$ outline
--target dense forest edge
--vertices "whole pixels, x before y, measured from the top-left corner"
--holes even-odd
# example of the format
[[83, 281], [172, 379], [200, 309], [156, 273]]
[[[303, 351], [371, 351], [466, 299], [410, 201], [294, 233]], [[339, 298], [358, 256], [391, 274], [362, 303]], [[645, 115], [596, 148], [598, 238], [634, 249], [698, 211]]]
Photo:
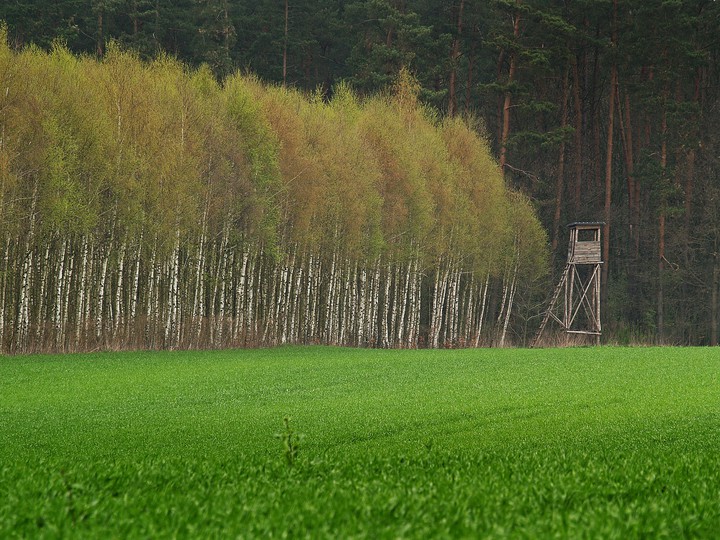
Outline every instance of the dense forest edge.
[[58, 42], [48, 52], [32, 47], [13, 52], [4, 34], [0, 38], [0, 227], [0, 341], [4, 352], [93, 350], [99, 348], [203, 348], [308, 343], [387, 347], [450, 347], [518, 343], [525, 339], [512, 316], [516, 297], [546, 271], [546, 236], [526, 197], [505, 188], [500, 169], [473, 125], [457, 118], [442, 118], [418, 101], [419, 85], [403, 70], [391, 91], [360, 100], [347, 85], [337, 84], [330, 99], [260, 82], [256, 77], [234, 74], [219, 83], [207, 67], [192, 69], [164, 54], [149, 62], [112, 44], [101, 59], [74, 55]]
[[[524, 343], [534, 329], [564, 266], [569, 224], [576, 221], [603, 221], [602, 309], [605, 342], [716, 345], [720, 335], [720, 179], [720, 3], [713, 0], [579, 0], [571, 3], [552, 0], [257, 0], [56, 0], [26, 0], [0, 4], [0, 20], [6, 21], [9, 50], [16, 54], [64, 49], [84, 62], [94, 59], [103, 64], [122, 52], [152, 65], [178, 62], [191, 78], [202, 72], [222, 89], [237, 78], [275, 93], [329, 105], [349, 93], [363, 111], [369, 102], [394, 99], [402, 76], [426, 120], [437, 127], [459, 122], [479, 133], [501, 170], [505, 186], [533, 208], [549, 239], [549, 274], [539, 281], [525, 280], [516, 291], [504, 341], [495, 336], [483, 336], [477, 343]], [[252, 233], [263, 237], [263, 257], [284, 254], [288, 232], [276, 224], [284, 218], [279, 200]], [[487, 315], [497, 327], [503, 291], [503, 271], [490, 272]], [[418, 344], [457, 342], [429, 331], [433, 295], [424, 294]], [[284, 119], [256, 101], [270, 126], [252, 137], [276, 136], [279, 149], [293, 146], [277, 123]], [[417, 270], [426, 288], [436, 265], [423, 259]], [[252, 195], [258, 200], [279, 194], [268, 186]], [[392, 237], [384, 238], [376, 247], [383, 256]], [[288, 174], [281, 154], [277, 161], [282, 174]], [[376, 273], [372, 264], [363, 280]], [[278, 240], [266, 240], [271, 230]], [[3, 317], [18, 317], [9, 310]]]

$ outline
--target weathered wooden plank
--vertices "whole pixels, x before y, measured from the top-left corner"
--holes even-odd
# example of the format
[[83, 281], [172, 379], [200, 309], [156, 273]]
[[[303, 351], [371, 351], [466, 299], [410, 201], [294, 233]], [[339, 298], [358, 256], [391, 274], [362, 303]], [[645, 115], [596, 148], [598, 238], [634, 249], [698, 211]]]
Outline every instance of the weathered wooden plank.
[[600, 242], [593, 242], [576, 242], [573, 251], [571, 262], [596, 263], [601, 261], [601, 247]]

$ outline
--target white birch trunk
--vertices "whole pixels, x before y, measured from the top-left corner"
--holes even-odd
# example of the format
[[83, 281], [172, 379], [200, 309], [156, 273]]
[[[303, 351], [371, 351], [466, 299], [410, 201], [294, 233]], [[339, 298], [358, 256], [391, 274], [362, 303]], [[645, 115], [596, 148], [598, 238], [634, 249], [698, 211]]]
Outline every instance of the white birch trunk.
[[506, 309], [505, 316], [502, 328], [502, 334], [500, 340], [500, 347], [504, 347], [505, 343], [506, 335], [511, 313], [516, 289], [516, 281], [518, 269], [518, 264], [516, 261], [511, 282], [507, 308]]
[[[134, 328], [137, 328], [136, 319], [138, 303], [138, 299], [140, 275], [140, 266], [142, 254], [144, 230], [141, 230], [135, 262], [134, 270], [133, 283], [130, 301], [130, 315], [128, 323]], [[135, 332], [131, 332], [133, 338]]]
[[410, 334], [408, 339], [410, 347], [417, 347], [420, 329], [420, 313], [421, 307], [420, 286], [419, 261], [419, 255], [416, 255], [413, 264], [413, 277], [411, 290], [412, 322], [410, 325]]
[[179, 250], [180, 232], [177, 228], [172, 258], [168, 263], [169, 284], [168, 291], [168, 303], [167, 312], [165, 318], [165, 327], [164, 329], [166, 346], [172, 349], [177, 348], [178, 304], [178, 289], [179, 267]]
[[243, 246], [241, 270], [239, 278], [239, 282], [236, 290], [235, 311], [236, 309], [235, 328], [233, 334], [233, 341], [237, 342], [244, 327], [244, 319], [245, 309], [244, 302], [246, 295], [245, 293], [247, 277], [248, 265], [250, 258], [248, 250]]
[[275, 310], [275, 314], [273, 317], [273, 325], [271, 334], [271, 340], [273, 345], [279, 342], [282, 331], [282, 320], [285, 313], [285, 288], [287, 287], [288, 275], [288, 270], [287, 261], [283, 260], [282, 265], [276, 268], [277, 282], [275, 286], [275, 300], [272, 304]]
[[238, 331], [238, 311], [239, 289], [239, 279], [242, 262], [242, 253], [237, 245], [231, 248], [231, 261], [228, 279], [227, 306], [228, 311], [227, 315], [228, 319], [228, 330], [227, 342], [229, 347], [236, 346], [236, 338]]
[[34, 251], [31, 247], [31, 239], [34, 235], [34, 212], [33, 214], [33, 224], [31, 225], [26, 246], [22, 272], [19, 305], [19, 312], [17, 332], [16, 335], [17, 339], [16, 348], [17, 352], [25, 352], [27, 335], [29, 330], [30, 304], [30, 289], [32, 282], [33, 260]]
[[32, 267], [32, 254], [29, 250], [28, 244], [26, 242], [24, 253], [18, 304], [18, 310], [17, 325], [15, 333], [15, 350], [20, 353], [24, 352], [25, 335], [28, 325], [28, 313], [29, 309], [28, 302], [28, 291], [30, 279], [30, 274]]
[[149, 272], [147, 298], [146, 313], [146, 341], [145, 345], [152, 348], [154, 346], [155, 332], [154, 332], [157, 314], [155, 297], [156, 293], [156, 276], [157, 272], [156, 268], [157, 258], [157, 237], [156, 235], [151, 254], [151, 259], [149, 267]]
[[96, 337], [99, 341], [103, 337], [104, 317], [104, 305], [106, 281], [112, 243], [114, 235], [114, 224], [109, 243], [102, 251], [103, 252], [101, 272], [98, 285], [99, 285], [96, 305], [95, 323]]
[[54, 312], [53, 322], [55, 334], [55, 344], [59, 345], [64, 339], [62, 324], [63, 308], [63, 291], [65, 267], [65, 255], [67, 248], [67, 239], [62, 242], [59, 259], [59, 269], [58, 267], [55, 295], [56, 300]]
[[83, 329], [83, 335], [86, 341], [91, 333], [93, 298], [92, 296], [93, 290], [92, 278], [95, 274], [96, 258], [95, 254], [96, 248], [94, 240], [90, 246], [89, 259], [89, 267], [87, 277], [88, 281], [88, 285], [86, 288], [86, 297], [84, 302]]
[[282, 318], [281, 339], [281, 343], [293, 343], [295, 313], [297, 302], [297, 291], [296, 284], [299, 272], [297, 261], [297, 244], [293, 249], [293, 253], [288, 265], [288, 273], [286, 287], [286, 298], [284, 302], [284, 313]]
[[[44, 348], [45, 329], [47, 320], [46, 305], [46, 299], [48, 292], [48, 283], [50, 271], [50, 245], [53, 243], [51, 239], [46, 245], [45, 254], [42, 261], [41, 268], [41, 276], [40, 293], [38, 298], [36, 326], [35, 331], [37, 338], [35, 345], [40, 350]], [[47, 306], [47, 311], [51, 310], [50, 306]], [[54, 300], [60, 302], [59, 297]]]
[[494, 333], [498, 344], [501, 340], [501, 330], [503, 325], [506, 303], [508, 295], [509, 290], [508, 283], [508, 273], [507, 268], [502, 282], [503, 290], [502, 298], [500, 305], [500, 309], [496, 323]]
[[122, 320], [121, 313], [121, 304], [123, 289], [123, 282], [126, 247], [126, 240], [123, 239], [119, 252], [117, 285], [115, 293], [114, 306], [113, 335], [113, 339], [117, 338], [119, 328]]
[[273, 264], [270, 269], [270, 278], [268, 281], [268, 289], [262, 297], [257, 299], [266, 303], [264, 311], [265, 317], [265, 321], [261, 342], [264, 346], [268, 344], [268, 337], [274, 324], [273, 320], [277, 303], [277, 299], [276, 297], [279, 279], [279, 272], [277, 264]]
[[0, 283], [0, 354], [5, 350], [5, 336], [6, 320], [5, 318], [6, 308], [7, 275], [9, 272], [10, 248], [10, 239], [8, 235], [6, 239], [3, 261]]
[[110, 239], [106, 246], [101, 251], [102, 255], [102, 262], [98, 293], [96, 306], [97, 310], [95, 315], [96, 337], [99, 340], [103, 338], [105, 322], [104, 317], [105, 297], [106, 283], [108, 271], [109, 261], [115, 234], [116, 217], [117, 207], [113, 212]]
[[256, 284], [257, 292], [255, 296], [255, 316], [254, 327], [255, 340], [262, 345], [263, 332], [261, 325], [267, 316], [273, 301], [271, 297], [275, 277], [272, 262], [265, 256], [263, 247], [263, 251], [258, 263], [257, 286]]
[[199, 340], [201, 332], [200, 311], [201, 282], [203, 277], [204, 253], [205, 236], [204, 221], [203, 219], [203, 226], [198, 245], [196, 260], [195, 277], [193, 289], [191, 319], [189, 332], [190, 336], [189, 340], [191, 347], [195, 346]]
[[449, 271], [452, 261], [448, 261], [445, 266], [445, 270], [441, 271], [442, 264], [438, 265], [435, 282], [435, 293], [433, 307], [432, 319], [433, 323], [431, 324], [432, 334], [431, 346], [438, 349], [441, 334], [443, 327], [442, 322], [448, 288]]
[[217, 252], [217, 262], [214, 271], [215, 278], [211, 300], [209, 307], [210, 333], [210, 344], [214, 346], [217, 332], [217, 314], [216, 309], [220, 284], [220, 282], [223, 278], [222, 273], [222, 266], [224, 263], [224, 255], [227, 238], [227, 231], [226, 226], [223, 226], [223, 232], [220, 245]]
[[282, 324], [282, 319], [285, 308], [284, 304], [288, 270], [286, 262], [284, 260], [281, 266], [275, 265], [275, 286], [272, 304], [271, 303], [273, 313], [272, 322], [270, 329], [270, 340], [273, 345], [279, 341], [280, 337], [280, 328]]
[[78, 349], [85, 324], [84, 310], [87, 302], [87, 297], [88, 293], [86, 289], [87, 277], [88, 255], [88, 237], [83, 234], [82, 241], [82, 266], [80, 279], [78, 289], [78, 297], [76, 309], [75, 334], [75, 348]]
[[276, 302], [275, 295], [278, 279], [278, 269], [276, 264], [270, 264], [267, 269], [269, 277], [266, 290], [262, 291], [262, 296], [257, 297], [258, 305], [264, 301], [264, 325], [261, 340], [263, 346], [268, 345], [267, 341], [275, 311]]
[[33, 261], [33, 250], [28, 249], [24, 261], [22, 275], [22, 281], [20, 293], [20, 311], [18, 321], [18, 328], [17, 335], [18, 339], [17, 352], [25, 352], [26, 340], [29, 331], [30, 305], [30, 288], [32, 283]]
[[[350, 333], [352, 327], [351, 314], [351, 305], [353, 302], [353, 285], [351, 281], [351, 272], [350, 261], [346, 258], [344, 267], [345, 281], [345, 285], [342, 289], [341, 303], [338, 309], [338, 329], [337, 344], [344, 345], [346, 330]], [[339, 311], [342, 306], [342, 312]]]
[[[451, 250], [448, 258], [444, 280], [445, 284], [442, 307], [443, 313], [444, 327], [440, 335], [444, 337], [442, 341], [443, 347], [454, 346], [452, 333], [456, 315], [455, 306], [455, 283], [454, 279], [456, 268], [458, 264], [453, 256], [453, 251]], [[452, 240], [454, 236], [454, 230], [451, 230], [448, 242], [448, 246], [452, 246]]]
[[429, 345], [433, 348], [437, 348], [436, 334], [438, 333], [438, 298], [440, 294], [440, 275], [441, 271], [439, 263], [435, 271], [435, 277], [432, 292], [433, 298], [432, 296], [431, 308], [429, 334]]
[[330, 271], [328, 278], [329, 282], [325, 310], [325, 342], [328, 344], [332, 343], [332, 334], [334, 294], [335, 278], [335, 273], [337, 253], [333, 251], [333, 254]]
[[30, 288], [32, 281], [33, 259], [33, 249], [36, 215], [38, 184], [37, 179], [34, 186], [31, 206], [30, 217], [30, 223], [25, 245], [19, 303], [19, 312], [16, 335], [16, 348], [17, 352], [24, 352], [29, 328], [29, 316]]
[[320, 304], [320, 298], [323, 274], [322, 275], [323, 266], [322, 257], [316, 257], [314, 264], [315, 270], [313, 278], [312, 304], [310, 338], [314, 341], [319, 341], [321, 337], [320, 334], [320, 322], [322, 306]]
[[360, 346], [366, 346], [366, 336], [365, 332], [366, 328], [366, 314], [367, 304], [366, 300], [367, 296], [366, 288], [367, 282], [367, 272], [364, 267], [360, 269], [359, 279], [358, 302], [358, 329], [357, 344]]
[[345, 283], [343, 297], [341, 300], [343, 308], [341, 314], [339, 343], [342, 345], [349, 345], [353, 344], [357, 334], [355, 327], [357, 320], [357, 290], [356, 283], [357, 277], [355, 271], [349, 259], [346, 259], [343, 279]]
[[458, 309], [458, 303], [459, 271], [454, 268], [450, 271], [449, 276], [448, 293], [446, 314], [445, 337], [444, 341], [452, 346], [455, 346], [457, 339], [456, 328]]
[[341, 323], [343, 315], [341, 310], [343, 306], [342, 300], [344, 296], [347, 283], [343, 284], [344, 266], [340, 255], [338, 255], [338, 261], [335, 267], [335, 272], [333, 277], [334, 281], [333, 289], [334, 293], [332, 304], [331, 316], [332, 326], [330, 344], [335, 345], [340, 345]]
[[369, 336], [371, 346], [377, 346], [378, 342], [378, 338], [377, 319], [379, 311], [380, 292], [381, 288], [380, 267], [380, 255], [376, 260], [373, 279], [372, 294], [370, 309], [370, 315], [368, 319], [368, 323], [367, 336]]
[[400, 319], [398, 327], [397, 340], [399, 346], [405, 348], [407, 344], [405, 342], [405, 331], [407, 324], [407, 315], [409, 312], [408, 306], [410, 299], [410, 293], [409, 295], [411, 268], [412, 261], [408, 261], [404, 281], [402, 287], [402, 293], [399, 297], [401, 302], [401, 308]]
[[60, 333], [62, 349], [64, 351], [68, 343], [67, 335], [70, 301], [70, 295], [75, 267], [75, 252], [71, 247], [69, 254], [69, 262], [66, 269], [63, 281], [64, 282], [63, 286], [64, 292], [63, 307], [61, 317], [61, 324]]
[[439, 283], [439, 289], [437, 292], [436, 303], [434, 312], [435, 318], [434, 333], [432, 343], [433, 348], [440, 348], [440, 338], [444, 329], [443, 319], [445, 308], [445, 304], [448, 288], [448, 284], [446, 276], [442, 277]]
[[313, 255], [311, 254], [305, 256], [307, 261], [306, 284], [305, 296], [306, 294], [304, 322], [305, 334], [302, 342], [304, 342], [308, 339], [314, 339], [315, 323], [315, 295], [314, 278], [315, 280], [314, 267], [315, 262]]
[[[203, 273], [205, 261], [205, 248], [207, 228], [207, 208], [203, 215], [201, 235], [199, 241], [194, 291], [192, 309], [192, 318], [193, 324], [197, 324], [201, 314], [200, 307], [203, 282]], [[197, 328], [197, 335], [199, 339], [202, 323], [200, 322]]]
[[216, 344], [219, 348], [223, 346], [225, 320], [227, 308], [226, 303], [226, 294], [228, 259], [229, 257], [226, 249], [222, 254], [223, 262], [220, 277], [222, 281], [220, 288], [220, 292], [218, 312], [218, 319], [216, 337]]
[[[301, 291], [303, 272], [303, 263], [298, 264], [294, 261], [297, 265], [295, 269], [295, 277], [294, 288], [292, 292], [293, 308], [291, 312], [291, 316], [289, 325], [290, 329], [290, 341], [296, 344], [299, 340], [299, 323], [301, 303]], [[297, 245], [295, 249], [297, 250]]]
[[211, 346], [220, 348], [223, 337], [223, 330], [225, 310], [225, 294], [226, 272], [228, 259], [227, 254], [227, 246], [229, 238], [229, 222], [230, 218], [228, 217], [223, 226], [222, 236], [217, 258], [217, 265], [215, 271], [215, 281], [212, 298], [211, 309], [212, 314], [211, 319], [212, 323], [211, 330]]
[[420, 267], [421, 265], [421, 261], [419, 257], [419, 253], [416, 253], [413, 269], [413, 276], [414, 274], [412, 294], [414, 310], [413, 318], [412, 333], [413, 333], [411, 342], [413, 346], [417, 348], [420, 342], [421, 308], [422, 294], [422, 284], [423, 274]]
[[251, 265], [252, 269], [250, 273], [250, 278], [247, 291], [247, 311], [246, 334], [246, 341], [255, 339], [253, 328], [254, 328], [254, 305], [255, 283], [258, 272], [258, 260], [262, 252], [261, 250], [256, 250], [252, 255], [252, 261]]
[[201, 234], [201, 244], [196, 275], [196, 285], [193, 302], [193, 317], [195, 340], [197, 346], [201, 346], [200, 342], [202, 334], [203, 322], [205, 319], [205, 291], [206, 281], [204, 277], [204, 271], [206, 264], [207, 255], [205, 245], [207, 240], [205, 236]]
[[394, 268], [392, 283], [392, 304], [390, 322], [391, 320], [390, 331], [390, 346], [394, 347], [398, 346], [397, 337], [399, 324], [401, 323], [399, 320], [399, 312], [401, 300], [400, 296], [401, 290], [401, 264], [397, 263]]
[[339, 260], [335, 268], [335, 273], [333, 277], [335, 281], [334, 288], [334, 299], [332, 305], [332, 336], [331, 343], [335, 345], [339, 345], [340, 341], [339, 337], [341, 320], [341, 313], [340, 313], [342, 293], [342, 265]]
[[471, 273], [470, 282], [466, 288], [466, 292], [464, 304], [465, 308], [465, 313], [462, 331], [464, 342], [468, 345], [473, 342], [474, 337], [472, 334], [474, 327], [473, 320], [474, 322], [475, 309], [476, 281], [474, 273]]
[[374, 332], [376, 346], [383, 348], [386, 347], [385, 325], [386, 319], [386, 311], [385, 307], [387, 295], [386, 292], [388, 286], [387, 281], [384, 276], [386, 270], [385, 265], [382, 260], [382, 256], [379, 256], [376, 265], [377, 286], [376, 295], [376, 305], [374, 309]]
[[360, 331], [360, 327], [359, 313], [361, 300], [359, 282], [359, 267], [357, 261], [353, 261], [352, 266], [349, 263], [347, 268], [348, 274], [345, 279], [350, 283], [349, 298], [346, 299], [348, 305], [346, 310], [347, 316], [344, 323], [347, 335], [345, 343], [358, 345], [358, 335]]
[[280, 316], [278, 320], [278, 331], [279, 335], [278, 339], [281, 344], [287, 343], [290, 335], [290, 320], [293, 308], [292, 293], [295, 277], [294, 267], [295, 259], [295, 252], [286, 263], [284, 270], [284, 283], [282, 289], [282, 297], [278, 302], [280, 309]]

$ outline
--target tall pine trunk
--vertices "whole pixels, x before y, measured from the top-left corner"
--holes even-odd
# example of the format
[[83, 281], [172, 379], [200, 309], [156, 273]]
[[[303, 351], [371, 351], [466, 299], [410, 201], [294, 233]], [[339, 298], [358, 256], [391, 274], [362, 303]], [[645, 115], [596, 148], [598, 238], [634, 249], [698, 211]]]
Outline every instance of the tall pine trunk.
[[[658, 344], [664, 344], [664, 338], [665, 314], [664, 305], [664, 283], [665, 249], [665, 229], [666, 221], [664, 204], [665, 206], [665, 201], [661, 199], [658, 222], [658, 273], [657, 296], [657, 340]], [[667, 112], [666, 105], [664, 102], [663, 107], [661, 125], [661, 145], [660, 162], [663, 184], [666, 178], [667, 158]], [[665, 99], [667, 99], [667, 90], [664, 94]]]
[[457, 92], [456, 87], [458, 63], [460, 56], [460, 40], [463, 28], [463, 13], [465, 0], [461, 0], [459, 5], [457, 18], [456, 33], [453, 42], [450, 61], [451, 69], [448, 88], [449, 97], [448, 106], [448, 116], [455, 116], [457, 109]]
[[[500, 148], [499, 165], [504, 174], [505, 173], [507, 157], [507, 146], [510, 130], [510, 113], [512, 102], [512, 92], [507, 88], [504, 96], [502, 112], [502, 130], [500, 144]], [[517, 67], [517, 55], [515, 51], [511, 51], [510, 56], [510, 62], [507, 80], [508, 85], [514, 81]], [[515, 40], [519, 40], [521, 16], [519, 11], [515, 12], [513, 20], [513, 35]], [[516, 6], [520, 6], [522, 2], [520, 0], [516, 0]]]
[[[609, 250], [610, 245], [611, 215], [612, 175], [614, 130], [615, 108], [615, 95], [617, 84], [617, 67], [614, 63], [611, 69], [609, 98], [608, 125], [605, 170], [604, 223], [603, 236], [603, 259], [602, 272], [603, 296], [601, 303], [606, 304], [607, 298], [608, 280], [610, 263]], [[616, 20], [617, 4], [617, 0], [614, 0], [614, 10], [613, 25]], [[616, 35], [614, 34], [613, 42], [616, 42]]]
[[[564, 182], [565, 152], [566, 145], [564, 137], [560, 144], [555, 189], [555, 207], [553, 219], [553, 232], [551, 248], [552, 256], [554, 261], [557, 254], [559, 239], [560, 224], [563, 198]], [[564, 130], [567, 124], [568, 116], [569, 71], [567, 66], [564, 71], [562, 97], [561, 130]]]
[[573, 98], [575, 118], [574, 129], [574, 159], [573, 200], [574, 218], [577, 218], [580, 211], [580, 207], [581, 193], [583, 181], [583, 110], [581, 96], [581, 82], [577, 56], [573, 55], [571, 59], [572, 63], [573, 81]]

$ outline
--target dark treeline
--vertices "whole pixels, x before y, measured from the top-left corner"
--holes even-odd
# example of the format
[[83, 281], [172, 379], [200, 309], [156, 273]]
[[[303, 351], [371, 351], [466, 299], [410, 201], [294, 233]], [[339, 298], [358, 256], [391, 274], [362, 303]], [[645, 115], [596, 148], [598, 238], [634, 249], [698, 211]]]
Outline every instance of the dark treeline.
[[720, 269], [720, 112], [719, 101], [720, 5], [714, 0], [583, 0], [567, 2], [544, 0], [296, 0], [251, 2], [232, 0], [61, 0], [52, 3], [28, 0], [0, 5], [0, 17], [8, 21], [10, 45], [17, 49], [32, 42], [46, 49], [59, 36], [73, 52], [104, 56], [110, 38], [150, 59], [163, 50], [196, 67], [206, 63], [219, 80], [237, 70], [250, 70], [264, 80], [280, 83], [329, 99], [341, 80], [363, 97], [390, 87], [403, 66], [419, 80], [421, 101], [444, 116], [466, 115], [481, 119], [508, 184], [530, 197], [550, 238], [555, 274], [563, 263], [567, 222], [597, 220], [606, 221], [604, 252], [605, 332], [619, 340], [705, 344], [718, 342]]
[[49, 53], [33, 47], [17, 52], [0, 43], [0, 254], [0, 352], [89, 350], [99, 348], [194, 348], [309, 343], [388, 347], [501, 345], [526, 339], [522, 301], [544, 268], [546, 238], [526, 198], [505, 188], [501, 174], [485, 143], [465, 120], [441, 118], [418, 102], [418, 84], [403, 71], [390, 92], [361, 100], [345, 85], [337, 84], [331, 101], [282, 87], [267, 86], [250, 76], [232, 75], [220, 84], [208, 69], [191, 70], [176, 60], [162, 55], [149, 63], [110, 44], [102, 60], [73, 54], [58, 44]]

